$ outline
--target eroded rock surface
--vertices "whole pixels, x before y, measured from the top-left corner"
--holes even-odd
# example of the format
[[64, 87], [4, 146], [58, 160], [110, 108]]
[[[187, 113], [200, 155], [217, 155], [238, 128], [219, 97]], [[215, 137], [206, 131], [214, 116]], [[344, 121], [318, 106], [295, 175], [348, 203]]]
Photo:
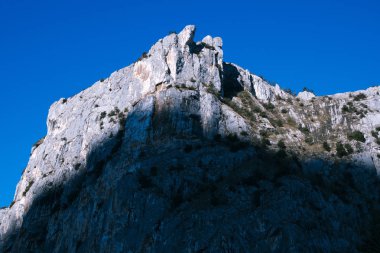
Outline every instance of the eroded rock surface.
[[379, 210], [379, 185], [377, 172], [380, 168], [379, 158], [380, 104], [379, 87], [372, 87], [366, 90], [320, 97], [306, 91], [295, 97], [235, 64], [223, 62], [222, 39], [206, 36], [201, 42], [193, 42], [195, 26], [187, 26], [178, 34], [173, 33], [160, 40], [135, 63], [114, 73], [73, 97], [59, 100], [50, 107], [47, 123], [49, 133], [32, 148], [30, 160], [17, 187], [14, 200], [10, 207], [0, 210], [0, 252], [358, 252], [375, 247], [371, 243], [375, 235], [373, 229]]

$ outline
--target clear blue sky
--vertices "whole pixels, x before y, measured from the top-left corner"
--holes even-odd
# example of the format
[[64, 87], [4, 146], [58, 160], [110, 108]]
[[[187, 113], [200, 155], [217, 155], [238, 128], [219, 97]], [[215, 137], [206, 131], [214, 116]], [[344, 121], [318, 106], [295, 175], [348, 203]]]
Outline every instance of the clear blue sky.
[[366, 88], [380, 83], [380, 1], [357, 0], [279, 1], [203, 1], [123, 1], [109, 0], [105, 1], [39, 0], [0, 0], [0, 81], [1, 85], [0, 104], [2, 111], [0, 119], [0, 206], [8, 205], [12, 200], [16, 184], [28, 160], [31, 145], [46, 134], [45, 121], [50, 104], [62, 97], [68, 97], [84, 89], [102, 77], [106, 77], [112, 72], [133, 62], [157, 40], [173, 30], [178, 31], [187, 24], [197, 24], [197, 40], [208, 34], [223, 37], [224, 43], [225, 61], [233, 62], [285, 87], [298, 91], [305, 85], [320, 95]]

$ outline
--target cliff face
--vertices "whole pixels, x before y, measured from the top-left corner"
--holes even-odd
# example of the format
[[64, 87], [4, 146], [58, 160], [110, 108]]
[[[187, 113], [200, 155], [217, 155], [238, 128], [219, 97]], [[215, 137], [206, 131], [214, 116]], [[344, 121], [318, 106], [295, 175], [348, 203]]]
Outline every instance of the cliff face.
[[379, 168], [380, 87], [374, 87], [361, 91], [318, 97], [307, 91], [295, 96], [232, 63], [223, 62], [222, 39], [207, 36], [200, 42], [193, 42], [195, 26], [187, 26], [178, 34], [171, 34], [160, 40], [135, 63], [114, 73], [73, 97], [59, 100], [51, 106], [47, 122], [49, 133], [32, 148], [30, 160], [17, 187], [14, 200], [10, 207], [0, 210], [0, 252], [353, 252], [372, 247], [373, 231], [379, 208], [379, 185], [377, 174]]

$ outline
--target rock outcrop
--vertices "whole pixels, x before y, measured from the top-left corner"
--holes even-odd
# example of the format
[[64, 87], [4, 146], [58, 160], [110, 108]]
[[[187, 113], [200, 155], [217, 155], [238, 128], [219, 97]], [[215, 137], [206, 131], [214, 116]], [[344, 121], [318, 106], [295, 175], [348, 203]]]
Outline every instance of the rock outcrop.
[[320, 97], [306, 91], [295, 97], [235, 64], [223, 62], [222, 39], [206, 36], [201, 42], [193, 42], [195, 26], [187, 26], [178, 34], [173, 33], [160, 40], [135, 63], [114, 73], [73, 97], [56, 101], [49, 110], [47, 135], [32, 148], [30, 160], [17, 187], [14, 199], [10, 207], [0, 210], [0, 252], [359, 252], [363, 250], [373, 250], [374, 228], [378, 223], [380, 185], [377, 174], [380, 169], [380, 87], [372, 87], [366, 90]]
[[297, 96], [299, 98], [303, 100], [310, 100], [315, 97], [315, 94], [309, 91], [304, 91], [300, 92]]

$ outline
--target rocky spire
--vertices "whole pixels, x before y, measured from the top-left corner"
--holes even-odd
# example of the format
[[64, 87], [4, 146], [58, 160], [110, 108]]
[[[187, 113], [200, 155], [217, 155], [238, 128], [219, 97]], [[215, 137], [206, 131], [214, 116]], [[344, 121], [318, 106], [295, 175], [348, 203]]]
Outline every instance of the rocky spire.
[[161, 83], [174, 83], [188, 87], [195, 88], [199, 88], [203, 83], [213, 85], [216, 90], [220, 92], [222, 88], [221, 82], [221, 78], [223, 67], [223, 61], [222, 40], [218, 37], [213, 39], [211, 36], [207, 36], [200, 42], [195, 43], [193, 40], [196, 26], [188, 25], [178, 34], [173, 33], [160, 40], [149, 50], [148, 54], [134, 65], [134, 76], [143, 82], [144, 86], [147, 89]]

